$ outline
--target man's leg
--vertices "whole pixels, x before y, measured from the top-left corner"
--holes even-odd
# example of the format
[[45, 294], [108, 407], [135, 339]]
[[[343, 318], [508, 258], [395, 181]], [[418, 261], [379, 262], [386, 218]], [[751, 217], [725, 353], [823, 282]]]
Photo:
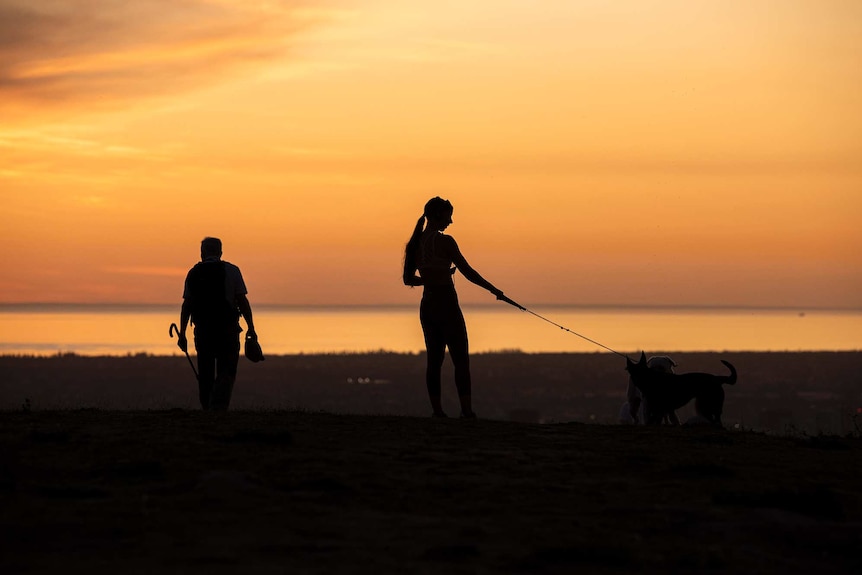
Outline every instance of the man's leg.
[[229, 406], [238, 366], [240, 347], [239, 336], [235, 335], [225, 339], [220, 346], [216, 359], [216, 374], [212, 391], [210, 406], [211, 410], [226, 411]]
[[195, 344], [197, 356], [198, 372], [199, 400], [203, 410], [208, 410], [211, 406], [211, 399], [215, 377], [215, 370], [216, 356], [211, 346], [195, 337]]

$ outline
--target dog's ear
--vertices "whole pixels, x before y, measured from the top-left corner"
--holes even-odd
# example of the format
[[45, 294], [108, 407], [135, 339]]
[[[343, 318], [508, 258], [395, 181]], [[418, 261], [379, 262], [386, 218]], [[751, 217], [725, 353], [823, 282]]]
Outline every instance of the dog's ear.
[[643, 365], [644, 367], [647, 363], [647, 359], [645, 355], [645, 352], [642, 351], [641, 356], [639, 361], [639, 365]]

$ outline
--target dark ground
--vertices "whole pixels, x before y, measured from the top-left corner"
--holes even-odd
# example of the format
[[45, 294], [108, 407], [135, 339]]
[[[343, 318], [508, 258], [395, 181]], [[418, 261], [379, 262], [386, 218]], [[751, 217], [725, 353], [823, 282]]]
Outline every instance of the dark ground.
[[161, 411], [104, 411], [96, 410], [0, 412], [0, 573], [676, 573], [858, 573], [862, 566], [862, 439], [836, 436], [776, 437], [753, 432], [694, 428], [651, 428], [565, 423], [539, 425], [501, 421], [346, 415], [297, 411], [239, 411], [222, 414], [176, 409]]

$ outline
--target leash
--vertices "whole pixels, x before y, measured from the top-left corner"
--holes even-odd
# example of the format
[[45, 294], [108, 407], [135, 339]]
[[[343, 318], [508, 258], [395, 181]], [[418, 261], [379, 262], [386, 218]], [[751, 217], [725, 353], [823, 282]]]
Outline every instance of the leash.
[[509, 304], [542, 320], [561, 329], [585, 340], [595, 345], [626, 359], [631, 359], [626, 355], [621, 353], [601, 343], [561, 325], [525, 307], [505, 296], [501, 295], [497, 299]]

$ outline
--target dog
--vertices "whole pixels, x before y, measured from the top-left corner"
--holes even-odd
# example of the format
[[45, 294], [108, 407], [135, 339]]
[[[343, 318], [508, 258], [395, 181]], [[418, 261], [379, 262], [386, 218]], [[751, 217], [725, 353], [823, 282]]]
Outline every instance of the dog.
[[645, 424], [652, 425], [661, 423], [662, 414], [681, 408], [693, 399], [697, 415], [712, 424], [720, 427], [725, 395], [723, 385], [734, 385], [737, 380], [737, 372], [734, 366], [725, 360], [720, 360], [731, 372], [726, 376], [695, 372], [680, 374], [660, 372], [649, 368], [646, 357], [643, 352], [637, 364], [627, 357], [626, 369], [630, 375], [632, 382], [641, 392], [645, 401], [651, 405], [650, 413], [645, 413]]
[[[619, 418], [621, 424], [638, 424], [642, 421], [646, 421], [646, 415], [653, 411], [648, 401], [644, 401], [644, 397], [638, 388], [634, 386], [630, 376], [626, 394], [626, 401], [621, 408]], [[677, 364], [668, 356], [654, 356], [649, 358], [647, 364], [650, 369], [665, 373], [674, 373], [674, 368]], [[661, 414], [661, 419], [670, 424], [678, 425], [679, 421], [674, 411], [670, 411], [669, 413]]]

